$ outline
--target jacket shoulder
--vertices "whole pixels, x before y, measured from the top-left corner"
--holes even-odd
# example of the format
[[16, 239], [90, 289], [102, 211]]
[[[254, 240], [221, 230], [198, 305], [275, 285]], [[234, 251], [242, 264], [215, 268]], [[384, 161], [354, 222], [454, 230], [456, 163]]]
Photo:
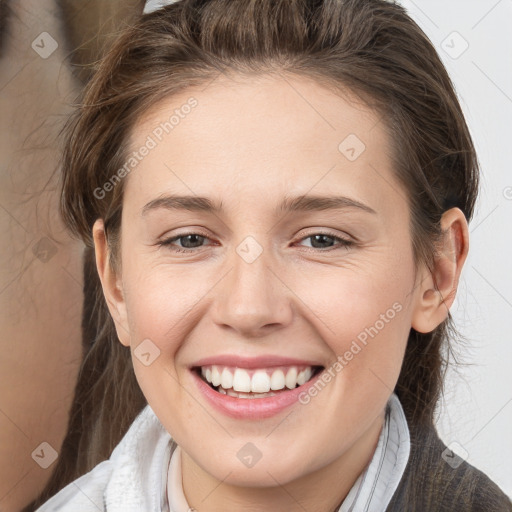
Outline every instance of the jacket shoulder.
[[423, 512], [427, 510], [434, 512], [446, 512], [456, 510], [463, 510], [469, 512], [512, 512], [512, 502], [498, 486], [485, 474], [453, 453], [440, 439], [434, 427], [411, 429], [411, 453], [404, 474], [387, 509], [391, 512], [406, 510], [410, 512]]

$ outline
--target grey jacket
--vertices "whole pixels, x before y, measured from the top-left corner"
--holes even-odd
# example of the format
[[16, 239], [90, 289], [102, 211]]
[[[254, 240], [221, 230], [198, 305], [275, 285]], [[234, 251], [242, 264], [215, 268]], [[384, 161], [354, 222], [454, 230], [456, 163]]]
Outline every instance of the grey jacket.
[[432, 427], [414, 428], [409, 425], [411, 445], [409, 460], [403, 476], [385, 512], [454, 512], [512, 512], [512, 501], [482, 472], [466, 462], [451, 456], [446, 446]]

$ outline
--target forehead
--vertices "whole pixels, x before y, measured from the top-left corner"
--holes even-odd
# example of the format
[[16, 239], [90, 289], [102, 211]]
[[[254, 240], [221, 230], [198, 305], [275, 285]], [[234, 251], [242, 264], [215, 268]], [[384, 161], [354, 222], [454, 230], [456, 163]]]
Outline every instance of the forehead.
[[306, 193], [313, 187], [318, 194], [335, 186], [343, 187], [357, 196], [369, 198], [377, 206], [383, 202], [383, 194], [399, 190], [391, 169], [390, 142], [386, 128], [379, 115], [348, 90], [338, 93], [310, 79], [283, 75], [248, 78], [218, 78], [208, 85], [189, 88], [159, 102], [146, 112], [135, 126], [130, 137], [131, 151], [138, 151], [150, 138], [156, 143], [130, 174], [125, 194], [138, 203], [154, 198], [156, 192], [168, 191], [200, 195], [217, 194], [236, 188], [242, 193], [269, 196], [282, 190]]

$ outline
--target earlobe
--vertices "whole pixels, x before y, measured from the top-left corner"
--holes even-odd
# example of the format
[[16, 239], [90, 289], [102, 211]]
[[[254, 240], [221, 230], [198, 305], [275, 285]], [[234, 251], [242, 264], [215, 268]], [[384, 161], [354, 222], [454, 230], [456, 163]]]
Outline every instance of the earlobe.
[[416, 296], [411, 326], [420, 333], [427, 333], [432, 331], [447, 318], [449, 310], [455, 298], [461, 272], [469, 250], [469, 233], [466, 219], [462, 211], [458, 208], [453, 208], [443, 213], [441, 220], [441, 228], [444, 234], [436, 253], [432, 272], [424, 267]]
[[128, 323], [127, 321], [125, 300], [121, 289], [119, 276], [115, 274], [109, 262], [109, 251], [104, 228], [104, 224], [102, 219], [97, 219], [92, 230], [95, 249], [96, 265], [106, 302], [110, 313], [114, 321], [118, 337], [121, 343], [125, 346], [130, 346]]

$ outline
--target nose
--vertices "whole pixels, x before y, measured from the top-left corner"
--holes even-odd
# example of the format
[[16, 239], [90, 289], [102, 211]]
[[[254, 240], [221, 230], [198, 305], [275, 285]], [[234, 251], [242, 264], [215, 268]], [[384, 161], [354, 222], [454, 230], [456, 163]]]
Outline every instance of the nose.
[[230, 329], [246, 337], [258, 338], [285, 327], [291, 323], [293, 314], [292, 299], [293, 294], [288, 287], [278, 275], [280, 272], [273, 269], [277, 266], [272, 263], [270, 255], [264, 250], [254, 261], [248, 260], [235, 251], [229, 262], [230, 270], [221, 281], [216, 289], [216, 295], [212, 309], [212, 313], [215, 323], [223, 329]]

